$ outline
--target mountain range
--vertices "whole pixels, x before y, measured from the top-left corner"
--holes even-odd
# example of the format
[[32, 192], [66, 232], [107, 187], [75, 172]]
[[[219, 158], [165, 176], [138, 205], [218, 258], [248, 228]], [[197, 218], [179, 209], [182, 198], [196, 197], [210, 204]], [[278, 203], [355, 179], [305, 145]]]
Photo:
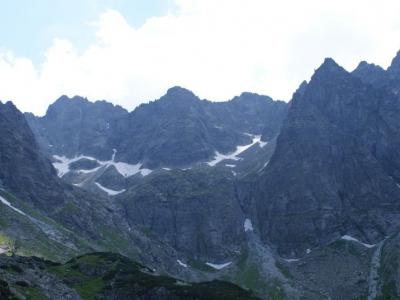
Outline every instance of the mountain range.
[[[212, 102], [200, 99], [190, 91], [180, 87], [173, 87], [160, 99], [141, 105], [131, 112], [105, 101], [91, 102], [84, 98], [62, 96], [51, 105], [42, 118], [29, 113], [22, 114], [11, 102], [0, 103], [0, 215], [0, 249], [12, 256], [0, 255], [1, 293], [12, 299], [36, 293], [45, 299], [55, 297], [44, 278], [55, 278], [62, 299], [92, 298], [103, 299], [151, 299], [224, 299], [220, 291], [226, 291], [226, 299], [249, 299], [257, 297], [264, 299], [397, 299], [399, 294], [400, 163], [400, 51], [387, 70], [363, 61], [353, 72], [348, 72], [330, 58], [326, 59], [308, 82], [303, 82], [289, 103], [246, 92], [226, 102]], [[213, 294], [183, 294], [178, 285], [197, 287], [189, 293], [198, 293], [197, 283], [219, 291]], [[43, 271], [42, 277], [29, 275], [32, 269]], [[66, 274], [67, 270], [75, 270], [72, 277]], [[124, 271], [122, 265], [136, 266]]]

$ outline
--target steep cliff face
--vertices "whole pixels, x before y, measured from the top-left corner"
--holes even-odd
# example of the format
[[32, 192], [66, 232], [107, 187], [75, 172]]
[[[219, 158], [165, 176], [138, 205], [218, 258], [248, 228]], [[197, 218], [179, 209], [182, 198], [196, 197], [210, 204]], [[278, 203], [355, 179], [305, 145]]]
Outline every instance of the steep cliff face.
[[23, 198], [26, 202], [42, 211], [51, 212], [66, 203], [63, 194], [55, 195], [53, 190], [58, 190], [63, 188], [63, 184], [55, 179], [56, 173], [50, 161], [43, 156], [33, 134], [29, 128], [23, 114], [10, 102], [4, 104], [0, 102], [0, 187], [9, 191], [18, 197]]
[[195, 170], [180, 170], [166, 171], [155, 173], [143, 179], [118, 198], [124, 208], [128, 222], [158, 234], [164, 241], [183, 252], [189, 258], [203, 261], [223, 263], [232, 258], [232, 254], [241, 250], [245, 242], [244, 229], [243, 225], [245, 218], [238, 202], [233, 173], [223, 168], [206, 168]]
[[307, 90], [308, 96], [317, 107], [328, 119], [332, 123], [338, 126], [346, 133], [357, 136], [360, 141], [379, 162], [388, 174], [394, 178], [396, 182], [400, 182], [399, 172], [400, 168], [400, 153], [399, 149], [400, 143], [400, 137], [398, 134], [400, 127], [398, 120], [400, 109], [400, 103], [398, 95], [392, 92], [391, 89], [383, 88], [376, 89], [367, 84], [364, 84], [339, 67], [332, 61], [328, 67], [326, 62], [316, 73]]
[[256, 195], [257, 211], [261, 234], [264, 240], [274, 246], [282, 255], [296, 257], [306, 254], [306, 249], [319, 246], [337, 239], [346, 234], [357, 237], [361, 240], [373, 244], [382, 239], [399, 225], [400, 201], [400, 190], [397, 186], [397, 159], [388, 159], [391, 155], [397, 158], [396, 141], [390, 138], [390, 121], [396, 132], [397, 122], [393, 121], [387, 107], [397, 106], [398, 100], [395, 95], [385, 90], [375, 90], [371, 85], [363, 83], [340, 67], [332, 59], [326, 59], [324, 63], [314, 74], [303, 95], [295, 94], [287, 117], [278, 137], [275, 151], [258, 184]]

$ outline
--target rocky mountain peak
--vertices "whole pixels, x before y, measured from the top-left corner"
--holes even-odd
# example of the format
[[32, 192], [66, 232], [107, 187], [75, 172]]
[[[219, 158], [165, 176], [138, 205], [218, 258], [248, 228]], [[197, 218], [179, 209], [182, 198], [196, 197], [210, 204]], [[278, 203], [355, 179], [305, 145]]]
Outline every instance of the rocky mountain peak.
[[[7, 106], [11, 108], [13, 108], [17, 109], [15, 105], [14, 105], [12, 101], [8, 101], [4, 104]], [[1, 100], [0, 102], [1, 104]]]
[[260, 95], [256, 93], [247, 92], [243, 92], [240, 96], [236, 96], [231, 100], [232, 102], [248, 104], [253, 103], [261, 103], [264, 105], [270, 102], [274, 102], [273, 101], [270, 97], [262, 95]]
[[331, 58], [325, 58], [325, 59], [323, 63], [315, 72], [313, 76], [320, 76], [321, 74], [332, 73], [347, 73], [347, 72], [344, 68], [339, 65]]
[[362, 61], [352, 73], [353, 76], [360, 78], [363, 82], [368, 83], [373, 85], [374, 87], [379, 88], [387, 84], [388, 80], [387, 72], [384, 69], [377, 65], [368, 63], [366, 61]]
[[399, 76], [400, 74], [400, 51], [398, 51], [396, 55], [393, 59], [391, 63], [391, 64], [387, 70], [390, 73], [394, 75]]
[[163, 97], [161, 98], [166, 98], [170, 99], [171, 98], [175, 98], [187, 100], [194, 99], [199, 99], [194, 93], [187, 89], [177, 86], [176, 86], [167, 90], [167, 94]]
[[369, 63], [365, 61], [361, 61], [357, 67], [354, 71], [355, 72], [359, 72], [368, 70], [372, 70], [376, 71], [381, 70], [383, 71], [383, 68], [378, 65], [372, 64], [374, 63]]
[[86, 98], [79, 96], [75, 96], [71, 98], [70, 98], [66, 95], [62, 95], [61, 97], [57, 99], [54, 103], [56, 105], [66, 105], [71, 106], [76, 105], [74, 106], [81, 105], [82, 105], [89, 102]]
[[306, 80], [304, 80], [300, 85], [296, 91], [296, 93], [301, 94], [299, 95], [304, 95], [306, 89], [308, 84]]
[[84, 105], [89, 102], [87, 99], [79, 96], [74, 96], [76, 97], [70, 98], [65, 95], [64, 95], [59, 98], [52, 104], [49, 106], [47, 112], [46, 111], [46, 116], [52, 118], [57, 118], [59, 114], [64, 114], [68, 112], [69, 112], [76, 116], [77, 111], [81, 112]]

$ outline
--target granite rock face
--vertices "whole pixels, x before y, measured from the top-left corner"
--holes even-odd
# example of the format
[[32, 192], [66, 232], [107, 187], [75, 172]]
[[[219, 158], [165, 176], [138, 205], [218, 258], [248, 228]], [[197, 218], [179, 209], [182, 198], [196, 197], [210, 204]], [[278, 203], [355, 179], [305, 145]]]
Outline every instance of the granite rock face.
[[303, 95], [295, 94], [289, 112], [278, 137], [275, 151], [263, 174], [258, 181], [256, 201], [260, 232], [264, 241], [272, 245], [284, 256], [297, 257], [306, 254], [306, 249], [321, 246], [347, 234], [371, 244], [376, 243], [392, 232], [399, 226], [400, 202], [400, 190], [396, 184], [399, 158], [397, 151], [398, 138], [394, 136], [394, 132], [399, 132], [396, 113], [400, 102], [394, 94], [384, 89], [376, 89], [348, 73], [331, 59], [326, 59], [322, 66], [315, 72]]

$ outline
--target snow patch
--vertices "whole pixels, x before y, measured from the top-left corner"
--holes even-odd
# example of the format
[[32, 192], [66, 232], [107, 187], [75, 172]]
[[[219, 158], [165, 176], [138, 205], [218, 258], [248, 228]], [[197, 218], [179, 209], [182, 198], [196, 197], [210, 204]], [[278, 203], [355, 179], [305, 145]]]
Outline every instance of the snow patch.
[[140, 172], [142, 176], [146, 176], [153, 171], [149, 169], [141, 169], [142, 164], [131, 165], [131, 164], [120, 162], [115, 162], [115, 157], [117, 150], [113, 148], [113, 153], [110, 161], [100, 161], [92, 157], [86, 156], [81, 155], [71, 159], [69, 159], [64, 156], [61, 157], [57, 155], [52, 155], [58, 161], [52, 164], [57, 169], [60, 179], [64, 175], [69, 172], [69, 165], [74, 162], [78, 161], [81, 159], [88, 159], [93, 161], [97, 161], [101, 166], [90, 170], [80, 170], [77, 172], [87, 173], [91, 173], [96, 171], [102, 167], [102, 166], [106, 166], [106, 168], [112, 165], [116, 168], [119, 173], [125, 177], [129, 177], [136, 174]]
[[[120, 162], [114, 163], [116, 162], [110, 161], [105, 163], [108, 165], [114, 165], [119, 173], [125, 177], [129, 177], [136, 174], [140, 172], [144, 177], [152, 172], [152, 170], [146, 169], [140, 169], [142, 165], [142, 164], [131, 165], [131, 164]], [[98, 163], [103, 163], [101, 162], [100, 162]]]
[[268, 160], [258, 172], [260, 172], [268, 165], [269, 161], [270, 160]]
[[247, 134], [251, 136], [252, 136], [253, 140], [250, 144], [243, 146], [237, 146], [237, 147], [236, 151], [230, 154], [225, 155], [220, 153], [217, 150], [215, 153], [215, 159], [207, 163], [210, 166], [214, 166], [218, 163], [225, 159], [238, 161], [243, 159], [238, 157], [237, 156], [252, 146], [256, 143], [260, 141], [261, 135], [253, 136], [255, 135]]
[[164, 170], [170, 171], [172, 169], [165, 167], [161, 168]]
[[237, 166], [236, 165], [228, 164], [225, 165], [225, 166], [233, 168]]
[[53, 155], [53, 157], [57, 160], [59, 160], [57, 162], [53, 163], [54, 168], [57, 169], [58, 173], [58, 176], [61, 177], [67, 173], [69, 172], [69, 164], [73, 163], [82, 159], [96, 160], [95, 158], [84, 156], [82, 155], [74, 157], [76, 158], [70, 159], [69, 159], [64, 156], [61, 157], [57, 155]]
[[308, 254], [312, 252], [311, 251], [310, 249], [306, 249], [306, 253]]
[[115, 149], [113, 149], [113, 153], [111, 159], [112, 162], [114, 162], [116, 153], [118, 151]]
[[244, 226], [245, 232], [248, 231], [253, 231], [253, 228], [252, 223], [250, 219], [245, 219]]
[[212, 267], [212, 268], [220, 270], [221, 269], [231, 264], [231, 262], [230, 262], [223, 264], [219, 264], [219, 265], [217, 264], [207, 263], [205, 264]]
[[124, 189], [120, 191], [116, 191], [106, 188], [99, 184], [100, 183], [95, 182], [95, 183], [98, 187], [104, 191], [109, 195], [117, 195], [126, 191], [125, 189]]
[[182, 263], [180, 260], [177, 260], [177, 261], [179, 264], [180, 265], [186, 268], [188, 267], [187, 264]]
[[4, 204], [8, 206], [19, 213], [25, 216], [26, 216], [26, 214], [20, 210], [12, 206], [11, 203], [4, 199], [4, 198], [0, 196], [0, 201]]
[[290, 263], [291, 262], [296, 262], [300, 260], [300, 258], [296, 258], [298, 259], [286, 259], [284, 260]]
[[92, 173], [98, 170], [104, 166], [98, 166], [100, 167], [93, 168], [95, 169], [87, 170], [82, 169], [84, 170], [78, 170], [79, 173], [86, 173], [84, 174]]
[[260, 147], [263, 148], [266, 144], [267, 146], [268, 142], [264, 142], [260, 140], [258, 142]]
[[358, 243], [368, 248], [372, 248], [376, 246], [377, 245], [366, 244], [362, 243], [357, 239], [347, 235], [345, 235], [341, 237], [341, 240], [353, 241]]

